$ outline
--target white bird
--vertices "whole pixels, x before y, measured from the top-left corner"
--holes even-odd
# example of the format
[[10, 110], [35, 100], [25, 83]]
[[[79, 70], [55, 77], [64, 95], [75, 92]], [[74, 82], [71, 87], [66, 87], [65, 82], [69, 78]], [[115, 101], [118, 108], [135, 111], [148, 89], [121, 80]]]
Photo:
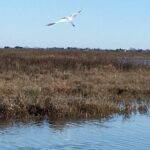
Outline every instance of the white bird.
[[47, 24], [47, 26], [51, 26], [58, 23], [62, 23], [67, 22], [71, 23], [72, 26], [75, 27], [75, 24], [73, 22], [74, 18], [83, 11], [81, 10], [79, 11], [78, 12], [73, 14], [69, 16], [64, 17], [59, 20], [58, 21]]

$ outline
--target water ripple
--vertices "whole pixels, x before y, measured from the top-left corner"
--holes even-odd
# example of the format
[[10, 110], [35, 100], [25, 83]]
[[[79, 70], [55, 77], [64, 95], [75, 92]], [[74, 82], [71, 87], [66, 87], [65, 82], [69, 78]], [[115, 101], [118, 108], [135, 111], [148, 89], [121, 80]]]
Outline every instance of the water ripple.
[[83, 150], [95, 150], [99, 149], [104, 150], [139, 150], [143, 149], [145, 150], [149, 150], [150, 144], [150, 117], [142, 115], [137, 115], [132, 117], [128, 120], [124, 120], [120, 117], [116, 117], [112, 119], [108, 120], [100, 120], [84, 121], [78, 122], [58, 123], [52, 124], [47, 122], [43, 122], [35, 123], [35, 122], [27, 124], [21, 123], [0, 123], [0, 149], [5, 150], [78, 150], [76, 149]]

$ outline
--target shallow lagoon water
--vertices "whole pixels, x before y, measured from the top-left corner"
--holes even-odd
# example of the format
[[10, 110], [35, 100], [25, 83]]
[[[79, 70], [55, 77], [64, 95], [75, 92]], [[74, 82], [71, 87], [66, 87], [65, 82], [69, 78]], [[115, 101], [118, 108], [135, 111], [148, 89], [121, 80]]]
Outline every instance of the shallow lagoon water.
[[108, 119], [86, 121], [88, 120], [80, 121], [75, 121], [66, 123], [62, 122], [46, 122], [48, 121], [33, 123], [8, 123], [0, 122], [0, 149], [5, 150], [132, 150], [149, 150], [150, 146], [150, 115], [141, 115], [137, 114], [125, 119], [121, 116]]
[[150, 59], [144, 59], [140, 58], [142, 59], [138, 58], [127, 58], [123, 59], [119, 59], [119, 62], [123, 64], [128, 64], [131, 65], [129, 64], [136, 65], [150, 65]]

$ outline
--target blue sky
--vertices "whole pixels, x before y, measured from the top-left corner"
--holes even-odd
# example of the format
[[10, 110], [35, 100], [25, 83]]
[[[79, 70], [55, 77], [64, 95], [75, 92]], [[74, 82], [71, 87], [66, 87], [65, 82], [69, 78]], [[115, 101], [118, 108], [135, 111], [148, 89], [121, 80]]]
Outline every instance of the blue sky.
[[[20, 45], [18, 46], [39, 47], [76, 47], [103, 48], [113, 48], [111, 49], [120, 48], [128, 48], [132, 47], [137, 48], [144, 48], [142, 49], [150, 48], [150, 0], [1, 0], [0, 3], [0, 47], [7, 46], [5, 45], [12, 46]], [[77, 17], [74, 22], [77, 26], [74, 28], [69, 24], [58, 24], [54, 26], [49, 27], [45, 26], [46, 24], [56, 20], [64, 16], [71, 14], [83, 8], [82, 14]]]

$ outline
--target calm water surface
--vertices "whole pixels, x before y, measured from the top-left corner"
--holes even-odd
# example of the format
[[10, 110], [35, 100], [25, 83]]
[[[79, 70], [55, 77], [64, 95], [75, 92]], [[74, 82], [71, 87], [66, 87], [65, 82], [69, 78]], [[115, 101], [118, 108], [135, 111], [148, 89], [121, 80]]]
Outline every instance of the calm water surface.
[[0, 123], [0, 150], [150, 150], [150, 116], [146, 115], [135, 115], [128, 119], [124, 119], [121, 117], [115, 117], [111, 119], [98, 121], [100, 120], [85, 121], [71, 122], [66, 123], [60, 122], [55, 122], [51, 123], [47, 122], [31, 123], [27, 124], [19, 123]]

